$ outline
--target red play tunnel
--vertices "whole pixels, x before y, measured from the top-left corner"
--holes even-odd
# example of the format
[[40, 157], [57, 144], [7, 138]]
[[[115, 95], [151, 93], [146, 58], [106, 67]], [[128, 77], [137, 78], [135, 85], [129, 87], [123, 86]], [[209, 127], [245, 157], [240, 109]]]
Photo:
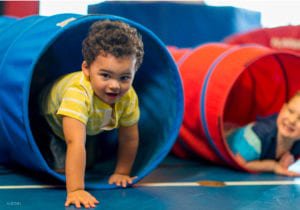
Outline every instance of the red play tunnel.
[[289, 25], [287, 26], [283, 26], [271, 28], [263, 28], [254, 30], [249, 32], [237, 34], [232, 35], [224, 39], [224, 41], [229, 44], [239, 44], [254, 43], [269, 47], [274, 49], [281, 50], [286, 50], [291, 51], [295, 53], [300, 53], [300, 25], [293, 26]]
[[173, 58], [176, 62], [179, 62], [182, 58], [193, 50], [192, 48], [179, 48], [175, 46], [167, 46], [168, 51], [170, 52]]
[[239, 168], [240, 167], [234, 159], [227, 145], [224, 135], [224, 124], [233, 124], [237, 126], [241, 126], [253, 121], [260, 116], [266, 116], [278, 112], [283, 104], [300, 88], [300, 56], [295, 54], [277, 51], [264, 47], [256, 45], [246, 45], [240, 46], [214, 43], [200, 46], [187, 54], [177, 63], [183, 80], [185, 106], [183, 123], [180, 129], [179, 136], [173, 148], [173, 153], [183, 158], [198, 156], [219, 164], [224, 164]]

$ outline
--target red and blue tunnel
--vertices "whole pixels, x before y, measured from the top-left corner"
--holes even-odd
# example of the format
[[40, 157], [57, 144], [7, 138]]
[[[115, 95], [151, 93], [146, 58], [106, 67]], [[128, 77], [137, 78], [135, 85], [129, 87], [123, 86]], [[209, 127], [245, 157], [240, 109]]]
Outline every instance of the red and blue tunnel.
[[285, 25], [287, 26], [282, 26], [271, 28], [262, 28], [251, 30], [247, 32], [234, 34], [229, 36], [224, 39], [224, 42], [230, 44], [249, 44], [249, 43], [262, 45], [273, 49], [289, 51], [295, 53], [300, 53], [300, 25]]
[[178, 138], [172, 150], [178, 156], [184, 158], [202, 157], [215, 163], [227, 165], [242, 169], [236, 161], [227, 145], [224, 133], [224, 126], [226, 123], [241, 126], [253, 121], [258, 117], [266, 116], [278, 112], [283, 104], [300, 89], [300, 57], [296, 54], [274, 50], [261, 46], [252, 44], [244, 45], [231, 45], [216, 43], [210, 43], [198, 47], [192, 50], [186, 51], [179, 51], [173, 47], [169, 48], [170, 52], [178, 57], [177, 62], [183, 81], [184, 95], [184, 117]]

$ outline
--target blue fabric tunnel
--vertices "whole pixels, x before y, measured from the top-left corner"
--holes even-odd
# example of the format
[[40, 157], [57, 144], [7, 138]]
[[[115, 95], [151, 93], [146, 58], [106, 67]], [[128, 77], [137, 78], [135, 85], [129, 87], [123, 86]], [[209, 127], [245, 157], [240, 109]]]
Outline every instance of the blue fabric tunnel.
[[[182, 120], [183, 110], [183, 92], [180, 77], [176, 65], [162, 42], [152, 32], [141, 25], [121, 17], [106, 15], [96, 15], [84, 16], [73, 14], [61, 14], [49, 17], [33, 16], [17, 20], [8, 26], [0, 36], [1, 41], [0, 52], [1, 57], [0, 64], [0, 95], [1, 99], [0, 106], [0, 163], [10, 165], [18, 164], [31, 170], [51, 175], [61, 181], [65, 181], [65, 176], [57, 173], [49, 167], [41, 150], [38, 142], [42, 142], [43, 138], [39, 133], [41, 126], [38, 110], [38, 96], [42, 88], [61, 75], [80, 70], [82, 61], [81, 48], [81, 42], [87, 34], [89, 26], [95, 21], [108, 19], [115, 20], [121, 20], [137, 28], [142, 36], [145, 47], [145, 54], [144, 61], [135, 78], [133, 85], [139, 97], [141, 116], [139, 123], [140, 142], [137, 157], [131, 174], [138, 177], [135, 182], [139, 181], [153, 170], [163, 159], [167, 155], [174, 143]], [[107, 184], [107, 179], [114, 169], [117, 155], [117, 131], [110, 131], [99, 134], [99, 146], [103, 152], [102, 157], [93, 169], [86, 173], [86, 187], [90, 189], [100, 189], [111, 188], [115, 186]]]
[[18, 20], [12, 17], [5, 16], [1, 16], [0, 19], [0, 32], [3, 33], [6, 29], [6, 27], [8, 27], [12, 24]]

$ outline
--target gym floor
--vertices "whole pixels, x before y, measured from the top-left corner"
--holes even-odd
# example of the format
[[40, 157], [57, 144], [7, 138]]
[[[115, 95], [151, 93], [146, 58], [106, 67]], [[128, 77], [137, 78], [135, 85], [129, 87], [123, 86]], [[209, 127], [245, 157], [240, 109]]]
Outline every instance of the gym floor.
[[[170, 155], [155, 170], [136, 185], [130, 188], [122, 189], [98, 190], [91, 191], [94, 196], [101, 202], [95, 209], [124, 210], [183, 210], [196, 210], [200, 209], [209, 210], [246, 210], [261, 209], [284, 210], [294, 209], [300, 202], [300, 179], [269, 174], [250, 174], [238, 171], [228, 168], [214, 165], [200, 160], [196, 161], [183, 160]], [[65, 209], [64, 204], [66, 193], [63, 185], [55, 184], [55, 180], [42, 180], [34, 173], [17, 169], [10, 169], [0, 166], [0, 210], [14, 209], [35, 210], [46, 209], [51, 210], [68, 209], [76, 209], [74, 205]]]

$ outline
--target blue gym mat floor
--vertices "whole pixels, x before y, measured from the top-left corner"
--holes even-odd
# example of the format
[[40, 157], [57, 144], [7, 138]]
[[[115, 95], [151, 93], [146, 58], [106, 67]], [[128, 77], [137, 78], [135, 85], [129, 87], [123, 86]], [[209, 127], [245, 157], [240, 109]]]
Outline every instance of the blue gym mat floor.
[[[294, 178], [265, 173], [266, 174], [251, 174], [216, 165], [203, 161], [197, 161], [183, 160], [173, 156], [169, 155], [156, 169], [136, 185], [130, 188], [123, 189], [95, 190], [91, 191], [101, 203], [94, 209], [117, 210], [200, 210], [257, 210], [262, 209], [283, 210], [296, 209], [300, 202], [300, 178]], [[0, 166], [0, 210], [6, 210], [11, 209], [38, 210], [45, 209], [49, 210], [70, 209], [76, 209], [74, 206], [65, 208], [64, 203], [66, 194], [64, 189], [56, 186], [53, 181], [43, 181], [37, 178], [36, 174], [33, 174], [15, 169], [10, 169]], [[202, 186], [196, 183], [200, 181], [219, 181], [224, 183], [224, 186]], [[51, 183], [47, 188], [41, 188]]]

